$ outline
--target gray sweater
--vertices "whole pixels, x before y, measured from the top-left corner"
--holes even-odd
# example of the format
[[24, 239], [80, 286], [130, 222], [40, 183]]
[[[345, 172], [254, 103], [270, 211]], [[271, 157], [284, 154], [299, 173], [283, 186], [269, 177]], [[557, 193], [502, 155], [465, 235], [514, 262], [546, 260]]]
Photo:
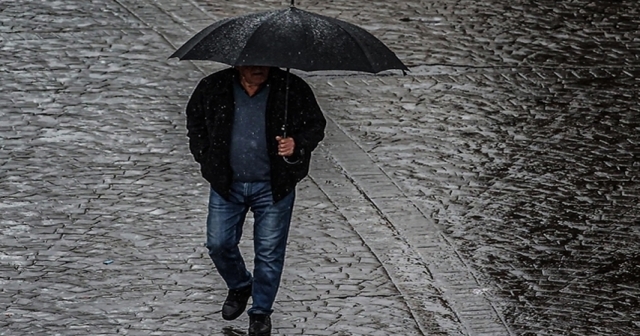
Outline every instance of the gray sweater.
[[266, 84], [257, 94], [252, 97], [248, 95], [236, 80], [233, 91], [235, 103], [234, 120], [231, 135], [230, 161], [233, 173], [233, 181], [249, 182], [270, 181], [270, 164], [267, 150], [266, 127], [266, 107], [270, 89], [269, 84]]

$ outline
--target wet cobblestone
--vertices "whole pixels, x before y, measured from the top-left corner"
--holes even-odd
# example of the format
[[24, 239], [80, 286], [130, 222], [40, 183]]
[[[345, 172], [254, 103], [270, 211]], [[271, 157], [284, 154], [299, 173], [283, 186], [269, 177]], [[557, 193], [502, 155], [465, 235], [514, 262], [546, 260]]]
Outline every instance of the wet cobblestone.
[[[10, 28], [3, 26], [3, 86], [9, 88], [1, 93], [2, 185], [0, 192], [2, 248], [0, 255], [1, 286], [0, 295], [0, 335], [19, 335], [38, 333], [73, 335], [125, 334], [129, 335], [240, 334], [246, 331], [247, 317], [228, 324], [217, 317], [226, 291], [202, 247], [207, 191], [187, 150], [182, 106], [203, 72], [187, 64], [180, 69], [160, 56], [173, 49], [156, 30], [171, 31], [183, 38], [189, 34], [157, 14], [167, 13], [159, 2], [95, 2], [82, 6], [69, 2], [57, 2], [49, 8], [31, 8], [18, 1], [2, 15], [22, 17]], [[287, 268], [274, 321], [275, 333], [289, 335], [354, 335], [423, 334], [402, 295], [390, 280], [386, 270], [333, 204], [310, 180], [300, 186]], [[242, 248], [250, 251], [250, 230]], [[157, 28], [137, 19], [153, 18]], [[80, 14], [98, 12], [96, 18]], [[51, 15], [38, 16], [41, 10]]]
[[[431, 74], [406, 78], [384, 78], [358, 77], [347, 80], [338, 79], [317, 87], [318, 91], [330, 92], [331, 106], [346, 106], [344, 112], [332, 114], [336, 120], [419, 206], [433, 218], [489, 283], [496, 282], [496, 295], [512, 299], [515, 304], [504, 309], [508, 319], [517, 334], [557, 335], [569, 332], [582, 335], [632, 334], [638, 331], [637, 287], [638, 189], [638, 111], [636, 98], [638, 70], [634, 68], [582, 69], [458, 69], [440, 68]], [[357, 97], [361, 85], [367, 86], [367, 99], [342, 97]], [[396, 105], [389, 108], [388, 101], [395, 101]]]
[[[344, 113], [334, 115], [337, 121], [383, 169], [455, 242], [460, 252], [480, 271], [487, 284], [496, 283], [491, 294], [515, 300], [505, 313], [518, 334], [561, 334], [570, 328], [574, 333], [586, 335], [620, 333], [632, 334], [637, 328], [637, 265], [638, 177], [637, 148], [638, 113], [633, 96], [636, 72], [619, 71], [604, 92], [592, 87], [587, 70], [575, 71], [582, 76], [561, 80], [549, 70], [531, 74], [553, 79], [545, 88], [549, 93], [514, 91], [526, 80], [511, 70], [495, 70], [489, 75], [460, 70], [443, 75], [396, 79], [363, 78], [331, 81], [317, 90], [334, 93], [335, 101], [327, 104], [344, 106], [344, 92], [356, 94], [355, 81], [368, 86], [370, 93], [361, 104], [352, 100]], [[486, 83], [489, 76], [510, 80], [466, 87], [459, 82]], [[375, 101], [398, 100], [398, 106], [390, 108]], [[594, 112], [591, 103], [596, 98], [601, 110]]]
[[[274, 322], [277, 335], [633, 335], [640, 331], [638, 228], [640, 114], [638, 103], [640, 5], [631, 1], [372, 1], [338, 0], [329, 2], [298, 1], [301, 7], [359, 24], [384, 40], [412, 69], [407, 76], [389, 73], [378, 76], [361, 75], [303, 74], [311, 82], [330, 121], [330, 133], [316, 156], [316, 167], [300, 187], [287, 267]], [[0, 336], [39, 333], [74, 335], [104, 335], [243, 334], [247, 317], [228, 324], [215, 317], [225, 291], [211, 267], [202, 244], [206, 189], [185, 147], [183, 105], [198, 79], [221, 65], [164, 60], [187, 37], [219, 18], [286, 6], [289, 1], [233, 2], [147, 0], [23, 2], [15, 0], [0, 4], [0, 84], [0, 210]]]

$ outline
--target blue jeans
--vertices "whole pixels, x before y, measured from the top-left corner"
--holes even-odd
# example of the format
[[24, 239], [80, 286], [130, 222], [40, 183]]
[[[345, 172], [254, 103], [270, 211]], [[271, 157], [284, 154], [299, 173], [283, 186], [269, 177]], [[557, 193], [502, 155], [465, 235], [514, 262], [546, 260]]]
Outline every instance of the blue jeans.
[[[252, 295], [253, 302], [248, 314], [271, 314], [273, 305], [279, 286], [284, 264], [286, 246], [292, 214], [295, 192], [291, 193], [274, 205], [271, 189], [270, 182], [232, 182], [230, 197], [227, 201], [211, 189], [210, 194], [207, 222], [207, 247], [212, 260], [229, 289], [238, 289], [253, 283]], [[246, 269], [245, 263], [238, 247], [242, 234], [243, 226], [248, 209], [254, 213], [254, 252], [255, 256], [253, 275]]]

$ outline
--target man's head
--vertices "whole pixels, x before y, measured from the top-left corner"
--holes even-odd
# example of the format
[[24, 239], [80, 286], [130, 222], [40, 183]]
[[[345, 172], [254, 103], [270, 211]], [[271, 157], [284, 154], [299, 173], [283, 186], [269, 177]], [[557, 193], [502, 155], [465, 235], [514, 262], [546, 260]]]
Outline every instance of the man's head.
[[237, 66], [236, 69], [240, 72], [241, 82], [245, 82], [242, 84], [247, 84], [253, 86], [259, 86], [263, 84], [267, 80], [270, 68], [266, 66]]

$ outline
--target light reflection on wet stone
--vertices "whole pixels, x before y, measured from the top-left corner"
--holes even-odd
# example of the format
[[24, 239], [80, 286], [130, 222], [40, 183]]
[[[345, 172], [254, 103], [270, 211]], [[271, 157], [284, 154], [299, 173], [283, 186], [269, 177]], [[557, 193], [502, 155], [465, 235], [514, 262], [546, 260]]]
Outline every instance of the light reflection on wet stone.
[[[638, 319], [638, 268], [639, 168], [640, 116], [635, 98], [637, 71], [608, 70], [611, 79], [603, 80], [594, 76], [591, 70], [499, 69], [452, 71], [443, 67], [441, 74], [414, 78], [384, 79], [387, 84], [370, 89], [369, 99], [334, 114], [339, 123], [359, 139], [363, 146], [423, 208], [433, 211], [432, 217], [456, 243], [465, 256], [486, 276], [483, 280], [495, 286], [494, 294], [512, 302], [505, 311], [507, 320], [518, 333], [527, 333], [560, 334], [569, 330], [586, 335], [605, 335], [622, 330], [629, 333], [637, 327], [632, 323]], [[334, 80], [332, 106], [344, 105], [338, 95], [358, 94], [357, 89]], [[384, 108], [386, 99], [399, 101], [394, 109]], [[320, 89], [331, 91], [331, 85]]]
[[[640, 266], [639, 251], [640, 186], [640, 111], [637, 98], [639, 83], [638, 5], [629, 1], [624, 3], [569, 1], [488, 7], [490, 2], [436, 1], [417, 11], [425, 15], [407, 18], [407, 30], [388, 29], [386, 35], [437, 36], [430, 40], [416, 39], [410, 49], [400, 40], [391, 40], [405, 57], [418, 65], [422, 62], [468, 65], [472, 68], [417, 67], [408, 78], [393, 79], [364, 77], [366, 99], [357, 98], [363, 93], [336, 78], [330, 86], [320, 86], [318, 91], [329, 91], [333, 115], [420, 205], [432, 211], [432, 218], [452, 237], [461, 251], [484, 276], [483, 281], [494, 286], [492, 294], [506, 300], [505, 317], [516, 333], [552, 335], [571, 333], [578, 335], [635, 334], [639, 328]], [[454, 15], [446, 5], [455, 3], [469, 15]], [[423, 54], [409, 52], [424, 49]], [[395, 102], [391, 108], [385, 102]]]

